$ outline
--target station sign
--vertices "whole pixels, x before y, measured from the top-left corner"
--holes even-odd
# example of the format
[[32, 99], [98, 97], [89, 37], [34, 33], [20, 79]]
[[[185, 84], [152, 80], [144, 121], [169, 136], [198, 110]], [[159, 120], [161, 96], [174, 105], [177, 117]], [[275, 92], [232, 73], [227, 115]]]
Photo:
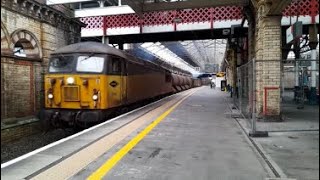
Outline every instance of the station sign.
[[302, 35], [302, 21], [299, 21], [295, 23], [289, 27], [286, 31], [286, 43], [289, 44], [293, 43], [295, 40], [299, 39]]

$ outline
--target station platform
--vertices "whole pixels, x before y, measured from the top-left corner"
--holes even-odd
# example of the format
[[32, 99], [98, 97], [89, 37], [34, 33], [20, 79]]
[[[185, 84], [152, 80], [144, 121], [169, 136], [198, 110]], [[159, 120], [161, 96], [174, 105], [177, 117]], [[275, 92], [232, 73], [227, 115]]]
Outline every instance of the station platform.
[[1, 165], [1, 179], [8, 179], [113, 179], [117, 180], [128, 179], [169, 179], [180, 180], [233, 179], [253, 180], [265, 179], [274, 177], [263, 161], [261, 157], [257, 154], [237, 122], [227, 116], [230, 110], [225, 100], [228, 94], [217, 89], [213, 90], [206, 86], [185, 91], [168, 97], [83, 131]]

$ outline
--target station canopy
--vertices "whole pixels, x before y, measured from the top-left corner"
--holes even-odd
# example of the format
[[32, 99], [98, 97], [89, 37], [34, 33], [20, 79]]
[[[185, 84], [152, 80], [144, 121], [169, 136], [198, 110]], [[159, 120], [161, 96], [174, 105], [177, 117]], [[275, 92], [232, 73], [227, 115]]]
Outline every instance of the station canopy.
[[211, 73], [219, 71], [219, 67], [224, 57], [226, 46], [227, 41], [224, 39], [219, 39], [215, 40], [209, 39], [211, 40], [199, 40], [187, 41], [171, 42], [167, 42], [145, 43], [141, 44], [139, 48], [141, 48], [150, 53], [158, 57], [162, 60], [172, 65], [188, 71], [194, 74], [198, 74], [206, 72]]
[[[219, 71], [219, 67], [224, 56], [227, 41], [224, 39], [209, 39], [205, 40], [196, 40], [184, 41], [144, 43], [134, 47], [139, 48], [146, 52], [152, 54], [162, 60], [180, 68], [189, 71], [194, 74], [204, 73], [206, 72], [210, 73]], [[69, 7], [75, 11], [75, 17], [100, 16], [104, 16], [120, 14], [141, 13], [142, 11], [137, 7], [143, 7], [143, 12], [162, 10], [169, 10], [173, 8], [198, 8], [199, 5], [204, 6], [221, 6], [238, 3], [246, 2], [242, 0], [232, 0], [228, 1], [222, 0], [218, 0], [214, 1], [210, 0], [105, 0], [101, 1], [93, 0], [47, 0], [47, 5], [51, 5], [55, 6], [60, 5], [64, 5]]]

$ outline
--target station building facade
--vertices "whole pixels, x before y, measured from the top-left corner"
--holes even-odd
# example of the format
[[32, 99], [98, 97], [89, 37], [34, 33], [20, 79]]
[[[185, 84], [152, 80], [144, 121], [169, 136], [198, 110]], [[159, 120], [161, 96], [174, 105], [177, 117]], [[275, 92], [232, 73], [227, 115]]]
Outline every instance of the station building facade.
[[[80, 41], [81, 37], [81, 27], [85, 25], [72, 17], [74, 13], [66, 6], [58, 5], [50, 7], [45, 4], [45, 0], [1, 0], [1, 120], [2, 130], [6, 129], [9, 131], [8, 127], [23, 124], [23, 120], [35, 117], [42, 105], [43, 91], [43, 73], [47, 70], [48, 60], [51, 52], [60, 47]], [[20, 128], [26, 130], [29, 128]]]

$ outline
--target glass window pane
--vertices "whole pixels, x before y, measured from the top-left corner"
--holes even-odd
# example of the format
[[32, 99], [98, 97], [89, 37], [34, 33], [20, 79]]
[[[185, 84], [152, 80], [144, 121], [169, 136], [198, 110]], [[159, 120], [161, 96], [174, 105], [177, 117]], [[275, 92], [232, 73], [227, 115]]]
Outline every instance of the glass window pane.
[[50, 59], [49, 68], [49, 72], [55, 72], [53, 73], [62, 72], [71, 72], [73, 69], [73, 57], [71, 56], [62, 56], [58, 57], [53, 57]]
[[113, 59], [112, 62], [112, 72], [117, 73], [118, 73], [122, 70], [121, 69], [120, 59]]
[[95, 57], [83, 56], [79, 56], [77, 61], [77, 65], [76, 70], [79, 72], [102, 72], [103, 70], [104, 65], [104, 61], [105, 61], [103, 57]]

